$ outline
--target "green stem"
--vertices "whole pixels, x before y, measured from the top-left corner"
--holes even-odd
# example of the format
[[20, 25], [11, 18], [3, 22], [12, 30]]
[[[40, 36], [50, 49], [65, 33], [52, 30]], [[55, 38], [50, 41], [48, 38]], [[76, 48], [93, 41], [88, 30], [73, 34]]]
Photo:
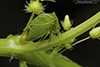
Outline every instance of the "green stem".
[[63, 46], [57, 46], [59, 47], [55, 47], [55, 49], [50, 53], [49, 57], [51, 58], [56, 54], [63, 48], [65, 47]]
[[[53, 61], [55, 65], [55, 66], [56, 67], [82, 67], [72, 61], [66, 57], [61, 55], [60, 54], [55, 57], [54, 56], [51, 60], [50, 58], [46, 56], [46, 58], [43, 54], [45, 53], [43, 52], [39, 51], [41, 52], [34, 52], [36, 53], [32, 52], [29, 52], [20, 54], [16, 54], [16, 59], [17, 59], [21, 60], [26, 61], [27, 64], [39, 66], [48, 67], [49, 66], [48, 63], [49, 61], [49, 65], [50, 63], [52, 67], [54, 67], [54, 66], [53, 66], [51, 61]], [[44, 61], [44, 59], [48, 60], [46, 59], [50, 60], [47, 62], [48, 61]], [[43, 59], [43, 57], [44, 57], [44, 58]], [[41, 58], [42, 58], [42, 59], [41, 60]]]
[[53, 64], [52, 58], [50, 58], [44, 51], [40, 51], [38, 52], [41, 57], [46, 61], [47, 61], [50, 67], [55, 67], [54, 62]]
[[[100, 21], [100, 12], [99, 12], [92, 17], [86, 21], [82, 23], [74, 28], [60, 35], [59, 36], [59, 37], [61, 41], [59, 41], [58, 36], [52, 38], [49, 44], [49, 47], [48, 44], [49, 40], [48, 39], [43, 41], [42, 42], [40, 46], [39, 45], [37, 49], [36, 46], [41, 42], [32, 43], [34, 42], [29, 42], [25, 44], [17, 43], [16, 44], [16, 40], [18, 42], [20, 36], [16, 36], [9, 40], [8, 38], [8, 40], [4, 40], [4, 43], [1, 39], [0, 41], [0, 45], [2, 45], [0, 48], [0, 52], [1, 51], [5, 50], [4, 51], [7, 49], [10, 49], [8, 48], [10, 46], [11, 49], [10, 50], [14, 52], [19, 53], [31, 51], [35, 51], [33, 52], [43, 50], [49, 48], [54, 47], [58, 45], [60, 45], [66, 42], [66, 41], [70, 41], [69, 40], [74, 38], [82, 34], [91, 28], [95, 26], [94, 25], [98, 24]], [[7, 45], [3, 45], [5, 44], [7, 44]], [[12, 44], [13, 42], [13, 46]], [[7, 47], [5, 46], [9, 46]], [[3, 47], [5, 48], [2, 48]]]
[[59, 41], [58, 36], [55, 37], [51, 39], [50, 44], [49, 42], [49, 47], [47, 46], [48, 44], [48, 40], [44, 40], [41, 44], [40, 47], [39, 45], [37, 49], [36, 46], [37, 44], [38, 46], [39, 42], [35, 43], [34, 43], [34, 47], [32, 47], [33, 44], [32, 44], [26, 47], [31, 48], [28, 50], [32, 51], [30, 50], [37, 51], [45, 49], [56, 46], [62, 44], [67, 41], [73, 38], [75, 38], [80, 35], [87, 31], [93, 27], [100, 22], [100, 12], [98, 12], [98, 13], [94, 15], [94, 16], [87, 20], [82, 23], [74, 28], [60, 35], [59, 36], [59, 37], [61, 41]]
[[35, 13], [33, 12], [30, 17], [29, 21], [28, 21], [27, 25], [31, 22], [34, 17]]
[[[63, 58], [65, 57], [58, 55], [60, 56], [56, 55], [58, 56], [52, 58], [52, 59], [48, 57], [50, 56], [45, 55], [43, 51], [41, 52], [40, 50], [41, 53], [31, 51], [27, 52], [24, 52], [20, 51], [22, 52], [19, 51], [20, 49], [25, 50], [30, 49], [26, 47], [27, 48], [23, 47], [27, 45], [24, 44], [22, 44], [18, 45], [20, 44], [17, 42], [19, 37], [13, 36], [14, 35], [10, 35], [5, 39], [0, 39], [0, 56], [7, 57], [11, 57], [12, 56], [17, 59], [23, 61], [25, 61], [27, 64], [39, 66], [48, 67], [49, 65], [47, 64], [50, 63], [48, 64], [51, 64], [52, 67], [55, 67], [53, 65], [53, 61], [56, 66], [57, 67], [82, 67], [77, 64], [73, 62], [69, 59], [67, 58]], [[44, 58], [48, 61], [48, 63], [45, 61]], [[49, 60], [51, 62], [49, 63]], [[20, 52], [15, 52], [18, 51]], [[26, 44], [28, 45], [30, 44]], [[21, 46], [19, 45], [23, 45]]]
[[20, 61], [19, 66], [20, 67], [29, 67], [27, 66], [25, 61]]
[[[74, 43], [75, 44], [71, 44], [70, 46], [74, 46], [79, 43], [89, 39], [90, 37], [91, 36], [87, 37]], [[67, 50], [68, 49], [65, 49], [63, 50], [58, 54], [60, 54]]]
[[89, 37], [87, 37], [83, 39], [78, 41], [71, 45], [72, 46], [74, 46], [79, 43], [89, 39], [90, 37], [91, 39], [90, 35]]
[[[17, 57], [17, 59], [26, 61], [26, 63], [33, 64], [38, 64], [36, 65], [41, 64], [43, 66], [48, 66], [48, 64], [46, 64], [46, 61], [38, 55], [34, 53], [34, 52], [50, 48], [56, 46], [60, 45], [71, 39], [75, 38], [80, 35], [87, 31], [88, 30], [93, 27], [100, 22], [100, 12], [99, 12], [92, 17], [86, 21], [82, 23], [74, 28], [60, 35], [59, 36], [59, 37], [61, 41], [59, 41], [58, 36], [55, 37], [51, 39], [50, 44], [49, 42], [49, 47], [48, 44], [49, 40], [46, 40], [42, 41], [41, 45], [36, 48], [36, 46], [41, 42], [32, 43], [34, 42], [29, 42], [24, 44], [20, 43], [19, 44], [19, 40], [20, 36], [13, 36], [11, 35], [9, 36], [5, 39], [0, 39], [0, 56], [11, 57], [12, 55], [13, 54], [16, 59]], [[72, 65], [70, 61], [68, 62], [67, 60], [67, 62], [61, 59], [59, 59], [55, 57], [54, 59], [53, 57], [53, 60], [56, 66], [60, 67], [79, 67], [81, 66], [77, 66], [76, 64], [73, 64], [73, 66]], [[33, 60], [36, 59], [38, 60]], [[51, 60], [50, 58], [49, 60]]]

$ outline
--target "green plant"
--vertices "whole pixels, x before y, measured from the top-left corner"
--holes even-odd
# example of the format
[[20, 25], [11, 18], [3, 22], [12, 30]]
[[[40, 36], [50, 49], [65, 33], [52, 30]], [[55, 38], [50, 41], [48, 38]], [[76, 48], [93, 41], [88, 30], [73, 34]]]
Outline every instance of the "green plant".
[[[49, 46], [47, 46], [48, 44], [49, 39], [48, 41], [48, 39], [43, 41], [42, 42], [40, 46], [39, 45], [37, 49], [36, 46], [41, 42], [32, 42], [32, 41], [25, 43], [21, 43], [19, 42], [20, 36], [20, 35], [15, 36], [11, 35], [10, 34], [7, 38], [1, 39], [0, 40], [0, 56], [11, 57], [11, 58], [15, 58], [19, 60], [20, 60], [20, 67], [27, 67], [26, 64], [27, 62], [28, 66], [33, 67], [31, 66], [36, 67], [42, 66], [45, 67], [50, 67], [48, 66], [53, 67], [81, 67], [81, 66], [73, 62], [59, 53], [57, 52], [60, 51], [63, 47], [67, 47], [65, 48], [68, 49], [72, 48], [72, 46], [76, 45], [76, 44], [85, 40], [89, 38], [91, 37], [89, 37], [87, 38], [77, 42], [73, 44], [71, 44], [74, 40], [75, 38], [88, 30], [93, 27], [100, 22], [100, 12], [98, 12], [98, 13], [86, 21], [79, 25], [74, 28], [71, 29], [63, 33], [62, 32], [60, 36], [59, 34], [59, 37], [61, 41], [59, 41], [58, 36], [53, 37], [49, 44]], [[53, 46], [54, 48], [54, 49], [52, 48]], [[31, 19], [33, 19], [32, 17]], [[33, 13], [32, 14], [33, 16]]]

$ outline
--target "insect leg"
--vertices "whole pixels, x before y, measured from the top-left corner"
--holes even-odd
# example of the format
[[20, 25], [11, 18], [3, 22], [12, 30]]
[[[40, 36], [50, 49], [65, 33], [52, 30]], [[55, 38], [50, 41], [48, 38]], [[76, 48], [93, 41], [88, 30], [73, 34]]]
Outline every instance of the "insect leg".
[[49, 46], [50, 41], [53, 35], [54, 31], [52, 30], [50, 33], [48, 45]]
[[41, 41], [43, 37], [41, 37], [37, 42]]
[[24, 31], [28, 28], [29, 28], [32, 21], [22, 30]]
[[[50, 32], [47, 33], [46, 35], [41, 38], [39, 41], [41, 40], [41, 42], [39, 43], [39, 45], [36, 46], [38, 48], [39, 45], [42, 43], [43, 40], [50, 34]], [[43, 37], [44, 37], [44, 38]], [[43, 39], [42, 38], [43, 38]], [[42, 39], [42, 40], [41, 39]]]
[[62, 33], [58, 30], [57, 29], [57, 34], [59, 41], [61, 41], [59, 37], [59, 35]]
[[[47, 34], [39, 39], [38, 42], [45, 39], [50, 33], [49, 31]], [[43, 37], [44, 37], [44, 38]], [[42, 38], [43, 38], [43, 39]]]
[[20, 37], [19, 41], [21, 42], [19, 43], [27, 43], [27, 40], [26, 42], [25, 38], [27, 34], [27, 31], [23, 31], [23, 32]]
[[59, 41], [61, 41], [59, 37], [59, 36], [61, 33], [59, 30], [59, 26], [54, 30], [55, 32], [53, 33], [56, 33], [58, 37]]
[[50, 34], [49, 30], [48, 32], [43, 39], [43, 40]]

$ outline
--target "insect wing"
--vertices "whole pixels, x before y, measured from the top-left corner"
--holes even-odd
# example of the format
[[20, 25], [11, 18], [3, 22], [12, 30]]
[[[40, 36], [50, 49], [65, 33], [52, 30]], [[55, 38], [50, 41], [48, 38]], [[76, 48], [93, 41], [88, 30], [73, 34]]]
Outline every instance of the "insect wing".
[[53, 26], [54, 24], [55, 26], [55, 21], [56, 21], [54, 17], [54, 15], [53, 17], [51, 13], [51, 15], [49, 14], [42, 14], [40, 15], [34, 19], [30, 25], [30, 27], [28, 28], [30, 28], [28, 33], [25, 39], [29, 41], [31, 40], [35, 40], [45, 35], [47, 32], [52, 30]]

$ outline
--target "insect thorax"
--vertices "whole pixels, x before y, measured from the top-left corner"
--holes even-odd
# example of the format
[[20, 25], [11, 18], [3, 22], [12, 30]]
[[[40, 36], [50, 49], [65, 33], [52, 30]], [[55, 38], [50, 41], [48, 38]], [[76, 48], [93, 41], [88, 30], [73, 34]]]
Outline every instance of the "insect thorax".
[[59, 26], [57, 17], [55, 13], [54, 12], [52, 13], [45, 13], [38, 16], [31, 22], [27, 30], [27, 35], [25, 39], [28, 41], [35, 40], [41, 37], [42, 37], [49, 32], [51, 32], [57, 29], [58, 25]]

